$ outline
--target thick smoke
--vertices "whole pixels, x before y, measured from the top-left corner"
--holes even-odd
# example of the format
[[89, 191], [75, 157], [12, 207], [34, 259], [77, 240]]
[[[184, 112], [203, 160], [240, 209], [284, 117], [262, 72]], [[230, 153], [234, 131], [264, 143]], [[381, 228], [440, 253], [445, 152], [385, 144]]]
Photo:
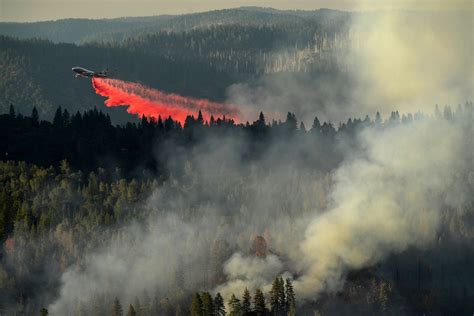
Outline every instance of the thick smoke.
[[[433, 104], [447, 104], [456, 105], [473, 99], [474, 74], [473, 47], [474, 49], [472, 9], [463, 11], [457, 10], [456, 2], [447, 1], [441, 6], [446, 10], [432, 11], [415, 11], [353, 12], [348, 30], [327, 39], [333, 43], [333, 48], [322, 53], [306, 52], [307, 48], [302, 48], [301, 55], [313, 60], [316, 70], [302, 73], [279, 73], [262, 76], [254, 83], [240, 83], [230, 86], [227, 92], [229, 101], [236, 104], [245, 104], [271, 112], [293, 112], [306, 123], [311, 123], [315, 115], [325, 120], [343, 121], [350, 117], [374, 114], [378, 111], [383, 115], [388, 115], [392, 110], [397, 109], [402, 112], [431, 112]], [[408, 8], [410, 1], [406, 1]]]
[[[326, 291], [333, 292], [341, 289], [346, 272], [370, 266], [391, 254], [399, 253], [410, 247], [426, 248], [435, 241], [441, 225], [442, 212], [447, 208], [458, 208], [469, 196], [469, 186], [461, 189], [459, 175], [472, 173], [472, 151], [469, 146], [468, 137], [473, 136], [471, 119], [467, 126], [441, 120], [427, 120], [389, 128], [385, 130], [367, 129], [360, 134], [359, 147], [366, 149], [361, 153], [348, 155], [333, 176], [334, 184], [327, 210], [323, 212], [313, 210], [304, 229], [304, 238], [289, 246], [299, 250], [283, 254], [291, 258], [286, 262], [290, 265], [275, 271], [290, 271], [296, 274], [295, 288], [300, 299], [317, 299], [318, 295]], [[267, 271], [251, 259], [233, 256], [226, 265], [226, 272], [231, 281], [217, 289], [224, 293], [230, 293], [240, 286], [252, 289], [258, 287], [269, 288], [271, 278], [266, 279], [267, 283], [253, 276], [254, 271]]]
[[[244, 162], [240, 158], [247, 145], [245, 140], [238, 137], [221, 135], [215, 138], [208, 138], [194, 150], [192, 157], [188, 159], [182, 179], [172, 178], [159, 187], [140, 207], [150, 213], [145, 223], [129, 225], [116, 232], [109, 232], [111, 241], [87, 256], [81, 264], [71, 267], [62, 277], [63, 284], [59, 299], [48, 307], [52, 315], [63, 315], [74, 309], [81, 300], [85, 302], [99, 293], [108, 293], [112, 298], [118, 296], [124, 304], [133, 303], [135, 296], [141, 297], [144, 289], [149, 293], [159, 293], [164, 296], [173, 295], [170, 299], [176, 301], [189, 298], [192, 291], [211, 290], [206, 284], [217, 284], [216, 289], [230, 295], [230, 289], [240, 292], [237, 286], [248, 283], [249, 289], [266, 286], [277, 273], [286, 271], [289, 255], [303, 237], [305, 223], [310, 214], [321, 207], [319, 198], [324, 194], [322, 187], [326, 179], [316, 172], [304, 172], [286, 164], [290, 160], [273, 155], [280, 146], [289, 144], [278, 142], [272, 145], [273, 150], [254, 163]], [[251, 251], [252, 235], [263, 234], [266, 229], [271, 233], [268, 257], [264, 259], [257, 258]], [[280, 166], [270, 173], [262, 169], [270, 165]], [[230, 283], [220, 284], [225, 276]], [[169, 150], [176, 149], [172, 143]], [[245, 265], [239, 265], [242, 259]], [[175, 293], [182, 293], [180, 298]]]
[[[224, 136], [208, 140], [196, 148], [185, 169], [184, 181], [171, 179], [157, 189], [143, 207], [151, 212], [145, 224], [133, 224], [113, 234], [112, 240], [86, 258], [82, 264], [70, 268], [62, 277], [63, 285], [59, 299], [49, 307], [53, 315], [65, 314], [77, 305], [78, 300], [86, 301], [98, 293], [106, 292], [112, 297], [118, 296], [126, 305], [145, 291], [166, 296], [179, 292], [182, 299], [188, 297], [192, 291], [205, 290], [220, 291], [227, 299], [232, 292], [238, 294], [246, 287], [252, 291], [259, 287], [268, 292], [273, 278], [280, 274], [294, 279], [298, 299], [317, 299], [323, 292], [341, 290], [346, 273], [374, 264], [391, 254], [401, 252], [410, 247], [430, 247], [445, 223], [441, 220], [442, 210], [462, 204], [473, 190], [473, 183], [464, 183], [463, 177], [474, 170], [468, 136], [472, 131], [472, 119], [464, 123], [432, 118], [382, 129], [370, 128], [363, 131], [358, 138], [358, 150], [346, 153], [344, 161], [329, 179], [316, 172], [309, 172], [291, 158], [273, 155], [278, 150], [289, 143], [276, 141], [264, 156], [252, 163], [242, 163], [236, 153], [246, 147], [242, 140]], [[256, 257], [250, 250], [252, 235], [270, 231], [268, 254], [265, 258]], [[216, 270], [223, 273], [213, 288], [206, 287], [215, 276]], [[326, 187], [332, 188], [328, 195], [325, 191]]]
[[156, 119], [160, 116], [165, 119], [170, 116], [183, 124], [187, 116], [201, 111], [205, 120], [209, 120], [211, 115], [217, 117], [226, 116], [238, 122], [240, 113], [238, 108], [230, 104], [218, 103], [203, 99], [189, 98], [173, 94], [167, 94], [158, 90], [146, 87], [140, 84], [128, 82], [116, 79], [100, 78], [92, 78], [93, 86], [97, 94], [109, 98], [105, 101], [105, 105], [110, 107], [117, 106], [127, 106], [127, 113], [135, 114], [140, 117], [144, 116]]
[[[440, 224], [441, 211], [448, 206], [453, 207], [457, 206], [443, 199], [455, 185], [457, 174], [465, 172], [468, 154], [463, 143], [463, 129], [448, 122], [435, 120], [400, 126], [382, 131], [365, 131], [361, 136], [361, 143], [368, 149], [362, 157], [352, 157], [337, 170], [334, 176], [335, 186], [331, 194], [332, 204], [328, 211], [315, 217], [307, 227], [304, 240], [300, 246], [302, 275], [295, 285], [301, 298], [313, 298], [324, 290], [339, 290], [345, 272], [370, 266], [390, 254], [401, 252], [410, 246], [425, 247], [434, 241]], [[458, 199], [455, 203], [463, 203], [461, 192], [457, 191]]]
[[472, 36], [473, 24], [472, 11], [458, 11], [447, 2], [446, 6], [448, 10], [436, 12], [391, 12], [369, 13], [356, 15], [352, 29], [352, 51], [344, 62], [348, 65], [356, 84], [352, 97], [367, 113], [373, 113], [378, 110], [385, 114], [395, 107], [402, 112], [430, 111], [431, 106], [438, 103], [449, 104], [457, 104], [473, 98], [472, 89], [474, 85], [474, 65], [473, 54], [474, 40]]

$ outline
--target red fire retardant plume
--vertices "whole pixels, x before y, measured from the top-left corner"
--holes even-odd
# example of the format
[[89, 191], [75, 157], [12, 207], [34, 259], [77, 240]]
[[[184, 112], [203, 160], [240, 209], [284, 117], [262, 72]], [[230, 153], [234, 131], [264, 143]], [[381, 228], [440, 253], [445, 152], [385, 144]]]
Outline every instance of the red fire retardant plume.
[[204, 120], [208, 120], [212, 114], [215, 118], [225, 116], [238, 121], [239, 112], [237, 107], [229, 104], [213, 102], [205, 99], [197, 99], [185, 97], [174, 94], [168, 94], [155, 89], [149, 88], [137, 83], [133, 83], [115, 79], [105, 78], [93, 78], [92, 81], [96, 93], [107, 98], [105, 105], [109, 107], [120, 106], [128, 106], [127, 112], [133, 114], [140, 116], [151, 117], [157, 119], [160, 115], [164, 119], [170, 116], [183, 124], [187, 115], [196, 115], [200, 109], [202, 113]]

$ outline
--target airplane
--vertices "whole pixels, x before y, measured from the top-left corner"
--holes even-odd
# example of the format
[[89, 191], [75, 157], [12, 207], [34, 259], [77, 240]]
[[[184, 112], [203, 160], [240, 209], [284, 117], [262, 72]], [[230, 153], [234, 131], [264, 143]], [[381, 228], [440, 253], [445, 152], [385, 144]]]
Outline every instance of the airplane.
[[108, 70], [107, 69], [102, 71], [98, 72], [91, 71], [81, 67], [73, 67], [72, 70], [75, 74], [75, 77], [87, 77], [91, 78], [96, 77], [106, 78]]

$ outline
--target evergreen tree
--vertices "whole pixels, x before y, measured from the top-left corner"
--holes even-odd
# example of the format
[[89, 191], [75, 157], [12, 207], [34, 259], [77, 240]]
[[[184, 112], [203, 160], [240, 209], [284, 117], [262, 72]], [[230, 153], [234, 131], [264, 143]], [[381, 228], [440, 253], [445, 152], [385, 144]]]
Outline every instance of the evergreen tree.
[[376, 126], [381, 126], [382, 122], [381, 116], [379, 112], [377, 112], [375, 117], [375, 121], [374, 122]]
[[62, 116], [62, 122], [63, 126], [68, 126], [70, 123], [70, 119], [71, 121], [70, 115], [67, 109], [65, 109]]
[[214, 309], [212, 296], [211, 296], [209, 292], [203, 292], [202, 294], [201, 292], [202, 311], [202, 315], [205, 316], [213, 316]]
[[47, 316], [49, 314], [47, 309], [45, 308], [41, 308], [40, 312], [40, 316]]
[[283, 315], [285, 315], [286, 311], [286, 304], [284, 284], [283, 279], [280, 277], [276, 277], [278, 278], [275, 278], [272, 284], [272, 288], [270, 292], [270, 302], [272, 315], [278, 316]]
[[130, 304], [128, 309], [127, 316], [136, 316], [137, 314], [135, 310], [135, 309], [132, 304]]
[[196, 293], [193, 298], [192, 301], [190, 311], [190, 315], [193, 316], [203, 316], [202, 302], [199, 293]]
[[13, 104], [10, 104], [9, 111], [9, 115], [11, 118], [15, 118], [16, 116], [15, 110]]
[[286, 281], [285, 288], [286, 304], [286, 308], [288, 316], [295, 316], [296, 314], [296, 303], [294, 289], [292, 284], [291, 279], [287, 278]]
[[302, 121], [300, 122], [300, 126], [299, 130], [303, 132], [306, 132], [306, 128], [304, 122]]
[[217, 316], [225, 316], [226, 314], [224, 302], [223, 298], [219, 292], [218, 292], [214, 300], [214, 315]]
[[61, 106], [59, 106], [56, 111], [53, 120], [53, 125], [55, 128], [59, 128], [63, 127], [63, 115]]
[[265, 299], [263, 293], [260, 289], [257, 289], [255, 293], [254, 300], [254, 311], [256, 314], [261, 316], [266, 314], [266, 308]]
[[37, 107], [33, 107], [32, 114], [31, 113], [31, 118], [32, 126], [37, 127], [39, 124], [39, 114], [36, 108]]
[[160, 133], [164, 128], [163, 121], [160, 114], [157, 121], [157, 129]]
[[245, 315], [249, 315], [251, 311], [251, 298], [250, 293], [247, 288], [245, 288], [242, 299], [242, 314]]
[[113, 303], [112, 306], [111, 312], [111, 316], [122, 316], [123, 314], [123, 310], [119, 300], [117, 299], [119, 298], [115, 298]]
[[311, 130], [312, 132], [319, 133], [321, 129], [321, 125], [319, 120], [317, 116], [315, 116]]
[[238, 300], [234, 294], [233, 293], [228, 303], [230, 309], [229, 316], [241, 316], [242, 314], [242, 308], [239, 298]]
[[205, 123], [204, 122], [203, 116], [201, 110], [199, 110], [198, 116], [196, 120], [196, 124], [199, 126], [201, 126]]
[[257, 127], [260, 129], [264, 129], [266, 125], [265, 118], [263, 112], [260, 112], [258, 121], [257, 122]]
[[295, 114], [289, 112], [288, 111], [286, 120], [285, 125], [288, 130], [288, 131], [292, 131], [296, 130], [297, 126], [297, 120]]

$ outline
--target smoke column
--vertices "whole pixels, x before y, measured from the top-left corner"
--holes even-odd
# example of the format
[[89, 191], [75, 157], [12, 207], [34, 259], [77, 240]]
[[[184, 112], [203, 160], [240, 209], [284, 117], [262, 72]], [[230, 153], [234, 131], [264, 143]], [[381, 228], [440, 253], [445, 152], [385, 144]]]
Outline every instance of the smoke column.
[[139, 116], [152, 117], [156, 119], [161, 115], [162, 119], [170, 116], [183, 124], [187, 116], [196, 113], [200, 110], [205, 120], [209, 119], [211, 115], [216, 117], [225, 116], [239, 122], [239, 110], [236, 106], [229, 104], [213, 102], [205, 99], [198, 99], [185, 97], [174, 94], [168, 94], [139, 84], [115, 79], [103, 78], [93, 78], [92, 83], [96, 93], [107, 98], [105, 105], [109, 107], [122, 106], [128, 106], [127, 112]]

